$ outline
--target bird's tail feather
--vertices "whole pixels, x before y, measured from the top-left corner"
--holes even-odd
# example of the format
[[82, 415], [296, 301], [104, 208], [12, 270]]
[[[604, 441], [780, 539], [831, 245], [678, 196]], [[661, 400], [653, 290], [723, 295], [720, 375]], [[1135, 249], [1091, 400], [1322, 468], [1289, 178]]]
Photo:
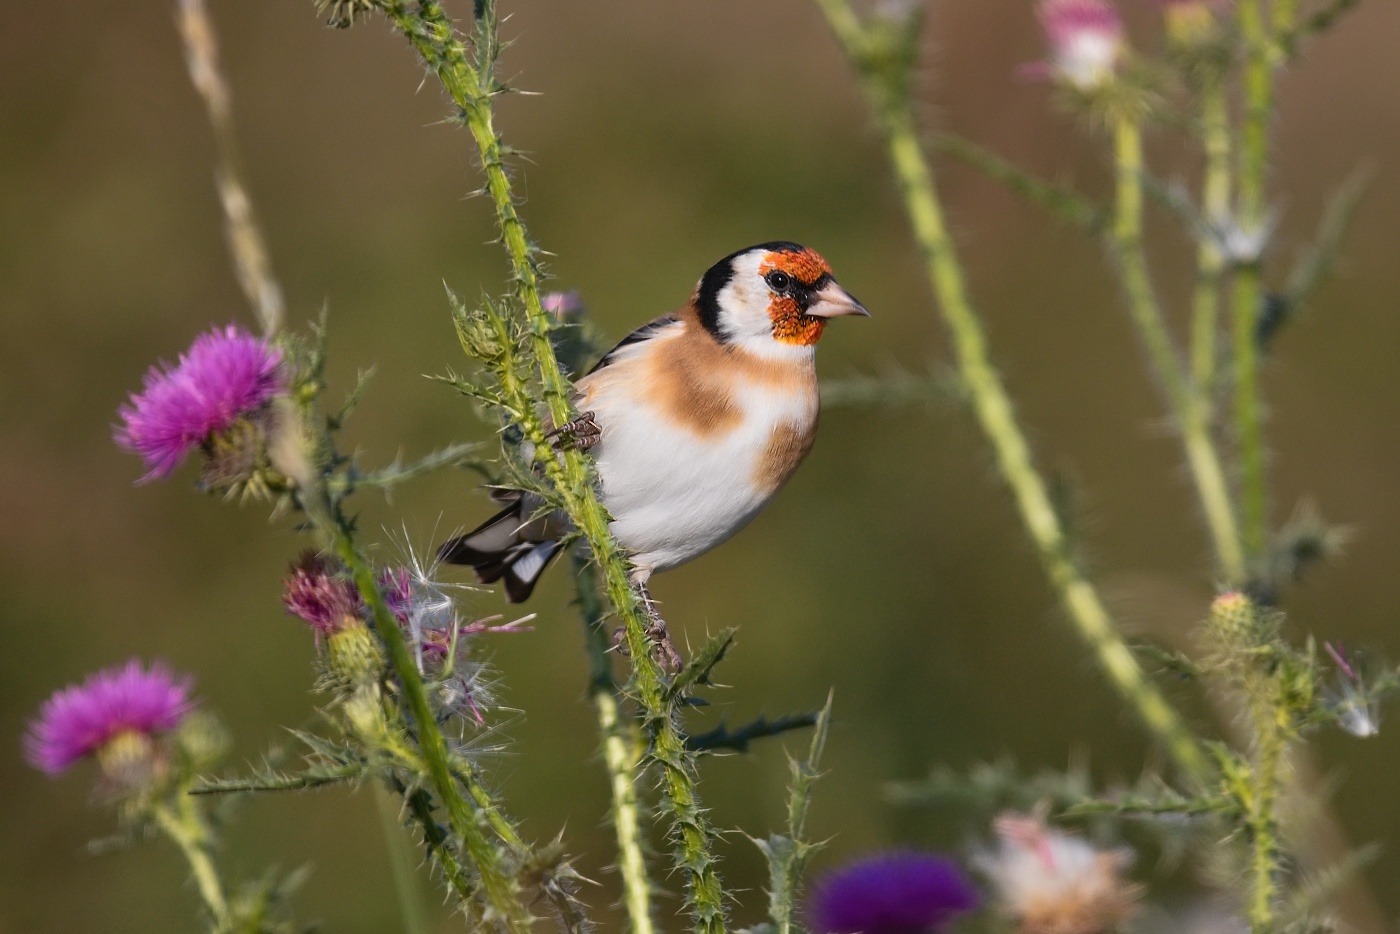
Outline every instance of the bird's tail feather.
[[472, 566], [481, 583], [492, 583], [503, 580], [508, 602], [519, 603], [528, 599], [542, 573], [561, 548], [561, 543], [553, 540], [529, 541], [523, 537], [522, 530], [527, 521], [523, 517], [523, 498], [517, 497], [514, 502], [473, 531], [449, 540], [438, 548], [438, 558], [447, 563]]

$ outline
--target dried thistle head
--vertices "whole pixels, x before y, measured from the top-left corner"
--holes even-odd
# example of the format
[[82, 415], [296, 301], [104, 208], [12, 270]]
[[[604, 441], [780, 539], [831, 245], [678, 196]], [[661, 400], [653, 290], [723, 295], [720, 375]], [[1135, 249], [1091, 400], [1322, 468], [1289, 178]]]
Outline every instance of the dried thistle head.
[[317, 5], [318, 12], [327, 16], [326, 24], [334, 28], [348, 28], [377, 7], [375, 0], [318, 0]]
[[1133, 858], [1130, 849], [1099, 849], [1081, 837], [1048, 827], [1042, 816], [1007, 813], [995, 819], [998, 846], [978, 859], [978, 866], [996, 888], [1000, 908], [1015, 921], [1021, 934], [1106, 934], [1117, 929], [1134, 912], [1142, 893], [1141, 887], [1123, 877]]

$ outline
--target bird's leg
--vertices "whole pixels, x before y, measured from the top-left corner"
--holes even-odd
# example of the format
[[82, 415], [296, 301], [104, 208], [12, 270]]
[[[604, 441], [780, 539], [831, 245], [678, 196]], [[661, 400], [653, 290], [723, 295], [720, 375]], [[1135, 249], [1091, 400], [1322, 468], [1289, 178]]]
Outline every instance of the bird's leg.
[[[644, 629], [645, 635], [653, 643], [652, 654], [657, 663], [669, 672], [678, 671], [682, 666], [682, 661], [669, 636], [666, 625], [650, 592], [647, 583], [651, 572], [649, 568], [634, 568], [630, 576], [632, 583], [641, 598], [642, 608], [647, 617], [647, 622]], [[625, 633], [619, 629], [617, 641], [620, 647], [625, 648]]]
[[552, 440], [557, 437], [561, 438], [565, 449], [587, 450], [596, 444], [601, 437], [601, 430], [595, 419], [595, 413], [591, 411], [584, 411], [576, 418], [548, 432], [546, 438]]

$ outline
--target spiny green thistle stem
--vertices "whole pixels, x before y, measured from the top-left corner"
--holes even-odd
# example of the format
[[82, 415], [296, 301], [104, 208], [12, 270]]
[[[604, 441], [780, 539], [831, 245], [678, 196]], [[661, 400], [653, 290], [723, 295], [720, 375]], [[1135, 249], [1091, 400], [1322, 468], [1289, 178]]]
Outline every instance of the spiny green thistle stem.
[[514, 880], [499, 851], [488, 837], [488, 828], [498, 829], [505, 820], [488, 797], [483, 806], [481, 793], [471, 804], [462, 795], [452, 756], [434, 716], [412, 654], [393, 615], [385, 603], [371, 567], [360, 554], [343, 522], [338, 522], [333, 533], [334, 550], [346, 566], [369, 609], [414, 722], [418, 746], [435, 795], [446, 812], [450, 826], [478, 871], [488, 903], [511, 931], [525, 931], [530, 925], [529, 913], [520, 902]]
[[[712, 852], [712, 832], [698, 802], [691, 758], [671, 705], [667, 701], [664, 675], [654, 658], [640, 606], [629, 579], [627, 559], [609, 533], [609, 518], [595, 491], [589, 459], [576, 450], [558, 451], [550, 444], [535, 412], [536, 398], [530, 387], [505, 379], [501, 390], [527, 439], [535, 444], [538, 460], [588, 546], [604, 578], [606, 594], [623, 624], [633, 668], [631, 687], [643, 708], [652, 757], [661, 769], [663, 790], [678, 842], [677, 863], [688, 873], [689, 902], [698, 932], [721, 934], [726, 928], [723, 893]], [[546, 408], [553, 424], [563, 425], [571, 415], [570, 388], [561, 371], [549, 336], [554, 324], [541, 305], [536, 252], [516, 208], [511, 181], [505, 167], [505, 148], [492, 123], [492, 99], [500, 90], [491, 71], [497, 46], [493, 3], [478, 2], [477, 63], [470, 58], [450, 19], [435, 0], [421, 0], [411, 8], [400, 0], [386, 0], [380, 7], [440, 80], [476, 143], [512, 272], [515, 293], [524, 309], [530, 344]]]
[[[206, 107], [219, 154], [218, 182], [235, 273], [249, 302], [270, 337], [280, 329], [284, 315], [283, 292], [272, 271], [269, 254], [247, 190], [232, 121], [230, 88], [220, 66], [216, 30], [203, 0], [180, 0], [179, 27], [192, 83]], [[336, 543], [338, 552], [358, 555], [346, 523], [335, 503], [355, 487], [349, 483], [336, 490], [327, 490], [324, 477], [307, 472], [298, 477], [301, 504], [327, 540]], [[428, 761], [445, 761], [446, 746], [427, 705], [420, 679], [396, 625], [391, 625], [392, 633], [386, 640], [396, 639], [400, 650], [393, 660], [406, 694], [422, 702], [414, 707], [421, 743], [427, 734], [425, 753]], [[410, 796], [411, 811], [422, 826], [425, 838], [454, 890], [466, 903], [475, 899], [475, 889], [435, 821], [427, 794], [420, 790]], [[211, 911], [228, 919], [223, 897], [199, 839], [188, 835], [176, 838], [186, 852]], [[375, 476], [357, 478], [363, 485], [387, 485], [467, 452], [461, 445], [406, 468], [394, 467]], [[459, 798], [458, 789], [445, 779], [446, 769], [435, 768], [436, 791], [445, 803]], [[157, 813], [157, 819], [173, 834], [182, 825], [167, 822], [167, 814]], [[316, 446], [329, 451], [330, 439], [321, 432]], [[337, 421], [341, 421], [363, 387], [363, 381]], [[482, 868], [483, 879], [492, 873], [489, 865]], [[202, 829], [195, 812], [192, 827]], [[367, 575], [370, 590], [376, 592], [371, 575]], [[514, 914], [527, 919], [522, 909]], [[356, 581], [362, 592], [366, 584]]]
[[1228, 482], [1216, 447], [1209, 433], [1204, 396], [1191, 388], [1169, 334], [1150, 279], [1143, 247], [1143, 153], [1141, 124], [1136, 116], [1119, 114], [1114, 124], [1114, 145], [1117, 180], [1116, 214], [1113, 229], [1114, 250], [1130, 312], [1179, 428], [1186, 454], [1223, 576], [1231, 584], [1243, 584], [1245, 568]]
[[953, 337], [960, 372], [977, 419], [994, 448], [999, 470], [1013, 491], [1019, 513], [1039, 553], [1046, 572], [1081, 637], [1090, 645], [1106, 675], [1151, 733], [1159, 737], [1180, 769], [1194, 776], [1205, 776], [1211, 769], [1196, 740], [1173, 707], [1147, 677], [1114, 624], [1095, 588], [1083, 575], [1072, 558], [1066, 534], [1043, 477], [1035, 467], [1026, 437], [1015, 416], [1011, 401], [991, 363], [982, 326], [967, 294], [961, 266], [946, 228], [932, 174], [919, 141], [909, 99], [872, 67], [866, 33], [847, 0], [816, 0], [847, 54], [856, 66], [888, 145], [903, 200], [925, 261], [928, 278]]
[[404, 796], [408, 807], [423, 835], [423, 843], [429, 855], [440, 869], [446, 882], [465, 906], [478, 901], [479, 894], [476, 886], [457, 858], [444, 831], [434, 815], [431, 798], [427, 792], [420, 788], [410, 794], [401, 786], [395, 789]]
[[[509, 846], [519, 847], [513, 828], [477, 783], [471, 789], [472, 803], [462, 796], [460, 763], [455, 763], [432, 709], [412, 653], [395, 618], [385, 602], [372, 568], [355, 544], [350, 525], [329, 496], [318, 472], [305, 470], [297, 479], [298, 502], [327, 543], [328, 550], [337, 555], [346, 567], [371, 614], [372, 623], [381, 640], [412, 722], [423, 770], [438, 801], [447, 814], [449, 826], [476, 867], [488, 903], [511, 932], [528, 930], [531, 918], [517, 896], [515, 880], [488, 834], [489, 827]], [[319, 447], [329, 442], [321, 437]], [[481, 819], [472, 806], [480, 809]]]
[[180, 849], [186, 860], [198, 891], [213, 921], [213, 929], [218, 932], [232, 931], [232, 920], [222, 882], [210, 853], [210, 837], [208, 829], [199, 811], [195, 798], [182, 788], [177, 791], [175, 807], [166, 802], [155, 803], [150, 812], [157, 825]]
[[1267, 750], [1256, 771], [1257, 785], [1248, 819], [1251, 842], [1250, 874], [1251, 886], [1248, 914], [1252, 932], [1256, 934], [1268, 934], [1273, 928], [1280, 857], [1276, 812], [1278, 792], [1278, 751]]
[[582, 549], [575, 548], [574, 569], [576, 575], [579, 601], [591, 663], [589, 692], [596, 710], [611, 795], [611, 816], [618, 844], [618, 867], [623, 881], [624, 901], [632, 934], [653, 934], [654, 928], [651, 912], [651, 886], [642, 845], [640, 811], [636, 788], [638, 770], [643, 753], [636, 730], [622, 719], [619, 694], [613, 679], [608, 651], [609, 641], [605, 625], [605, 609], [597, 589], [593, 571]]
[[[1261, 264], [1258, 260], [1243, 264], [1235, 273], [1231, 330], [1235, 393], [1234, 418], [1239, 452], [1243, 541], [1247, 558], [1257, 561], [1267, 549], [1268, 529], [1266, 471], [1260, 393], [1259, 354], [1255, 334], [1263, 297]], [[1274, 45], [1266, 30], [1262, 0], [1240, 0], [1239, 17], [1246, 55], [1243, 88], [1244, 106], [1241, 132], [1238, 217], [1234, 221], [1246, 230], [1257, 230], [1266, 223], [1265, 185], [1268, 161], [1269, 126], [1273, 105]]]
[[[1225, 258], [1216, 237], [1207, 232], [1201, 236], [1197, 251], [1197, 275], [1193, 300], [1192, 329], [1192, 373], [1200, 404], [1205, 408], [1208, 423], [1215, 396], [1218, 346], [1217, 339], [1220, 290]], [[1229, 216], [1231, 184], [1231, 145], [1225, 82], [1222, 74], [1212, 73], [1205, 79], [1201, 88], [1201, 132], [1205, 161], [1202, 201], [1203, 214], [1208, 225], [1221, 223]]]
[[787, 832], [785, 836], [774, 836], [765, 841], [755, 841], [768, 858], [770, 871], [769, 916], [776, 934], [794, 934], [800, 930], [793, 920], [797, 912], [799, 892], [809, 858], [823, 845], [807, 841], [805, 833], [807, 816], [814, 784], [820, 776], [819, 768], [829, 728], [834, 695], [830, 693], [823, 708], [817, 716], [807, 758], [800, 761], [789, 756], [791, 779], [789, 789]]
[[1283, 777], [1282, 768], [1289, 736], [1280, 721], [1287, 715], [1274, 701], [1274, 690], [1250, 698], [1251, 716], [1254, 727], [1256, 748], [1245, 817], [1249, 832], [1251, 852], [1249, 861], [1250, 891], [1247, 912], [1253, 934], [1265, 934], [1273, 930], [1275, 915], [1281, 856], [1277, 815], [1277, 809]]

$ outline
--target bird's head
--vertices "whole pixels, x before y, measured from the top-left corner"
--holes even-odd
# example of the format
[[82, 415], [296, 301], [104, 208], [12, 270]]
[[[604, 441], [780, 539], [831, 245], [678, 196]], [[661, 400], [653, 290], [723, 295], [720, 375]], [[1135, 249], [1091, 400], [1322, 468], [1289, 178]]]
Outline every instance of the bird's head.
[[818, 341], [828, 318], [847, 315], [869, 316], [869, 312], [855, 298], [837, 284], [826, 261], [814, 251], [791, 242], [779, 241], [746, 248], [719, 261], [704, 274], [697, 288], [696, 300], [702, 324], [717, 340], [760, 352], [778, 349], [774, 346], [809, 347]]

